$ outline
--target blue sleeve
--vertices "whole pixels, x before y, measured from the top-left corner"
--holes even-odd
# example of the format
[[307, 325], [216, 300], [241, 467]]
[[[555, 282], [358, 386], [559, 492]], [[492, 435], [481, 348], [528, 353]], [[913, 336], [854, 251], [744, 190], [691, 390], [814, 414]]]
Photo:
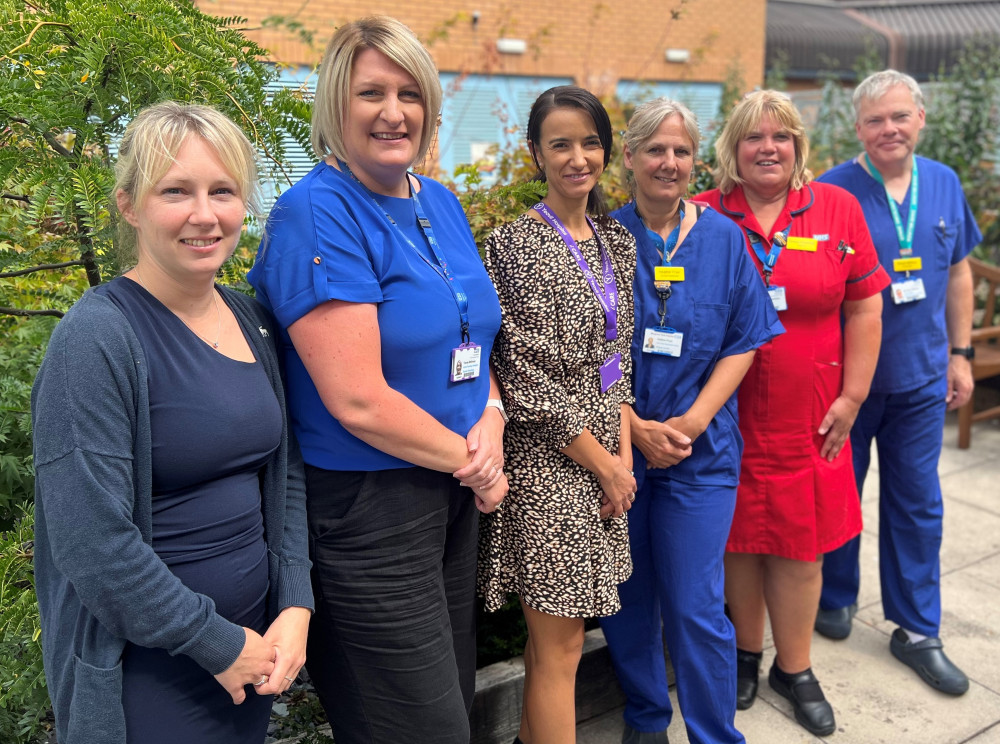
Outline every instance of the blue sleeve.
[[961, 225], [959, 226], [960, 234], [955, 242], [955, 246], [951, 261], [952, 266], [966, 258], [977, 245], [982, 242], [983, 237], [967, 200], [960, 189], [963, 216]]
[[253, 269], [248, 275], [248, 280], [261, 297], [262, 302], [273, 312], [282, 327], [286, 328], [317, 306], [332, 299], [361, 303], [379, 303], [383, 298], [378, 272], [384, 237], [372, 229], [374, 210], [337, 181], [338, 175], [321, 163], [315, 170], [281, 196], [271, 211]]
[[777, 313], [763, 283], [747, 251], [743, 234], [736, 225], [726, 218], [720, 217], [719, 244], [728, 243], [729, 249], [736, 254], [733, 289], [731, 302], [730, 321], [721, 348], [720, 357], [734, 356], [757, 348], [784, 332]]

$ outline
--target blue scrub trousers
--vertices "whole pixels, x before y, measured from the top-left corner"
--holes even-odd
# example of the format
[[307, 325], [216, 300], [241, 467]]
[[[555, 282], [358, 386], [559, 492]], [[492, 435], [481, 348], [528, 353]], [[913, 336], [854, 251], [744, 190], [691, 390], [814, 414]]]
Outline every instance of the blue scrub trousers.
[[[902, 393], [871, 394], [861, 408], [851, 433], [855, 475], [860, 495], [869, 466], [871, 441], [874, 437], [877, 443], [880, 488], [879, 525], [880, 578], [884, 616], [906, 629], [932, 637], [939, 637], [941, 611], [939, 554], [942, 537], [943, 504], [937, 468], [943, 441], [943, 423], [946, 406], [947, 379], [942, 377], [918, 389]], [[819, 607], [827, 610], [845, 607], [857, 601], [860, 580], [859, 557], [860, 536], [825, 556], [823, 567], [823, 589]]]
[[736, 651], [734, 629], [724, 612], [724, 584], [723, 557], [735, 505], [736, 488], [695, 486], [647, 476], [629, 513], [629, 536], [634, 570], [629, 580], [618, 587], [623, 607], [616, 615], [600, 619], [619, 682], [627, 697], [624, 718], [629, 727], [642, 732], [665, 731], [672, 717], [663, 648], [664, 637], [676, 675], [679, 700], [691, 744], [738, 744], [746, 741], [734, 726], [736, 703]]

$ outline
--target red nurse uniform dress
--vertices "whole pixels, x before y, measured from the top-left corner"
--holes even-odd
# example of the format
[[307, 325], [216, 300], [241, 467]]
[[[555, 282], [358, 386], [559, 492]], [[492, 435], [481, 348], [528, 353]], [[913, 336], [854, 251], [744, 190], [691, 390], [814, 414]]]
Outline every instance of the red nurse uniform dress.
[[772, 271], [770, 286], [784, 287], [787, 307], [778, 314], [787, 332], [759, 348], [739, 390], [739, 427], [745, 443], [735, 512], [726, 551], [765, 554], [811, 562], [861, 533], [862, 522], [849, 439], [831, 463], [819, 456], [825, 438], [817, 433], [823, 418], [843, 387], [843, 342], [841, 305], [846, 300], [857, 301], [877, 294], [891, 282], [879, 262], [858, 201], [845, 190], [819, 182], [789, 192], [785, 207], [768, 235], [763, 233], [739, 186], [725, 197], [716, 189], [695, 197], [733, 219], [747, 237], [747, 248], [763, 277], [763, 265], [750, 241], [762, 238], [757, 248], [769, 253], [775, 234], [784, 232], [788, 239]]

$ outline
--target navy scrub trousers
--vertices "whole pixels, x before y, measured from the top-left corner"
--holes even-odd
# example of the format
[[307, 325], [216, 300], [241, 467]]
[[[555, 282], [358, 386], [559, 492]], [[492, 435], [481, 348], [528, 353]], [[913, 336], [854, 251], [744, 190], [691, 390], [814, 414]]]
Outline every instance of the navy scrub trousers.
[[736, 487], [711, 486], [701, 487], [646, 475], [628, 515], [630, 544], [634, 568], [631, 578], [619, 587], [623, 609], [614, 615], [600, 619], [618, 679], [627, 697], [624, 719], [636, 731], [655, 732], [667, 729], [672, 716], [663, 650], [664, 637], [676, 672], [678, 693], [690, 744], [742, 744], [745, 740], [733, 724], [736, 707], [736, 650], [734, 628], [724, 613], [724, 583], [723, 558], [736, 498]]
[[[860, 495], [869, 465], [872, 438], [877, 442], [879, 469], [879, 546], [881, 591], [885, 618], [906, 629], [932, 637], [939, 637], [941, 612], [939, 555], [942, 538], [943, 504], [937, 468], [943, 441], [943, 426], [947, 380], [941, 377], [922, 387], [905, 393], [871, 394], [861, 408], [851, 433], [855, 474]], [[856, 602], [860, 583], [859, 554], [860, 536], [824, 557], [821, 609], [838, 609]]]

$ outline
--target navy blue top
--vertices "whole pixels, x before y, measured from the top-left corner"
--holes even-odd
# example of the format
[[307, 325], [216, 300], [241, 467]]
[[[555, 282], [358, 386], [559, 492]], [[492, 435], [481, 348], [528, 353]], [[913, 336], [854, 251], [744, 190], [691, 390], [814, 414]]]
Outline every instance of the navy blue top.
[[281, 410], [261, 364], [234, 360], [214, 350], [159, 301], [133, 281], [122, 277], [112, 281], [108, 294], [128, 318], [146, 354], [152, 440], [152, 545], [157, 554], [189, 587], [215, 598], [218, 613], [230, 620], [264, 600], [267, 590], [267, 570], [258, 471], [281, 442]]
[[[879, 359], [871, 386], [872, 393], [897, 393], [919, 388], [945, 375], [949, 360], [949, 343], [945, 317], [947, 287], [950, 267], [963, 259], [983, 239], [957, 176], [947, 165], [917, 156], [920, 186], [912, 256], [922, 258], [922, 269], [910, 275], [922, 278], [927, 298], [899, 305], [893, 303], [891, 286], [883, 289], [882, 342]], [[827, 171], [816, 180], [841, 186], [856, 197], [861, 206], [880, 261], [894, 283], [905, 279], [905, 274], [894, 271], [893, 260], [900, 258], [898, 237], [891, 215], [885, 189], [855, 159]], [[898, 210], [902, 224], [906, 226], [911, 206], [912, 184]]]
[[[659, 326], [659, 298], [653, 283], [654, 267], [663, 262], [632, 202], [611, 213], [634, 235], [637, 245], [637, 266], [634, 285], [635, 309], [635, 328], [632, 341], [634, 408], [640, 418], [661, 421], [684, 414], [696, 399], [721, 358], [751, 351], [785, 331], [749, 256], [742, 233], [729, 219], [706, 207], [677, 250], [671, 265], [685, 268], [685, 281], [672, 283], [667, 325], [684, 334], [680, 357], [646, 353], [642, 348], [646, 328]], [[736, 397], [734, 392], [695, 443], [690, 456], [671, 468], [646, 470], [646, 462], [641, 452], [633, 447], [636, 477], [659, 477], [694, 484], [735, 487], [738, 481], [743, 441], [739, 431]]]
[[[500, 308], [496, 293], [485, 271], [464, 214], [456, 197], [435, 181], [420, 176], [419, 198], [450, 267], [469, 299], [471, 341], [481, 345], [481, 374], [474, 380], [450, 383], [451, 350], [462, 342], [460, 317], [456, 300], [446, 280], [435, 270], [426, 241], [415, 221], [411, 199], [380, 199], [386, 211], [393, 213], [402, 230], [390, 223], [381, 207], [347, 174], [322, 162], [280, 197], [269, 215], [265, 236], [248, 279], [257, 291], [257, 298], [275, 315], [280, 325], [288, 379], [288, 398], [293, 423], [306, 463], [329, 470], [377, 470], [407, 467], [411, 464], [380, 451], [348, 433], [325, 407], [287, 333], [287, 328], [314, 308], [330, 300], [376, 304], [380, 337], [382, 370], [387, 383], [463, 438], [480, 418], [489, 395], [488, 361], [500, 322]], [[416, 250], [402, 235], [410, 235]]]

